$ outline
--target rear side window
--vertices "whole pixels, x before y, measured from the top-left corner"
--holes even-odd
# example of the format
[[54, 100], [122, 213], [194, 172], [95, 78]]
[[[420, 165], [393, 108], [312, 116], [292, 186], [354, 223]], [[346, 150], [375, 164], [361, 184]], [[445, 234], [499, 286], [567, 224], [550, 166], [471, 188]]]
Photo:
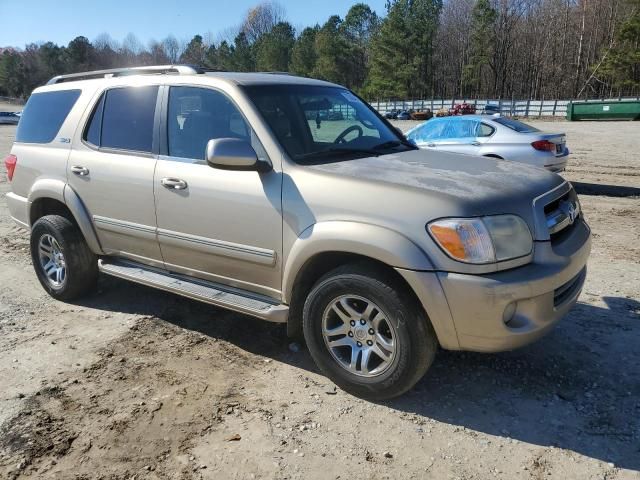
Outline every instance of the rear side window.
[[63, 90], [48, 92], [38, 93], [31, 95], [25, 107], [16, 132], [16, 142], [31, 143], [49, 143], [54, 139], [66, 118], [79, 97], [81, 92], [80, 90]]
[[478, 137], [488, 137], [492, 135], [494, 133], [495, 129], [489, 125], [484, 123], [479, 122], [478, 125], [476, 135]]
[[132, 87], [111, 89], [104, 93], [95, 108], [85, 132], [84, 139], [91, 144], [101, 147], [143, 152], [151, 152], [152, 148], [155, 110], [158, 90], [157, 85], [147, 87]]

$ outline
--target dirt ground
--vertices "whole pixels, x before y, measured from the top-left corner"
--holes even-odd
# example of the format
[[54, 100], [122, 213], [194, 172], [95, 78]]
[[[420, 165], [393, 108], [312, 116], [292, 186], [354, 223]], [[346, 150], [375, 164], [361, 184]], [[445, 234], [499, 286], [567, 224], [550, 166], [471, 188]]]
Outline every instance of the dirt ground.
[[[30, 266], [27, 235], [12, 224], [4, 201], [0, 200], [0, 478], [275, 479], [515, 479], [640, 479], [640, 177], [640, 123], [540, 123], [544, 129], [565, 130], [572, 153], [566, 177], [575, 183], [595, 238], [586, 287], [577, 306], [549, 336], [526, 348], [498, 355], [440, 352], [432, 369], [411, 392], [392, 402], [373, 404], [343, 393], [317, 371], [303, 345], [290, 345], [282, 326], [270, 324], [113, 278], [101, 277], [98, 292], [75, 305], [54, 301], [42, 291]], [[0, 126], [0, 159], [9, 151], [16, 127]], [[3, 164], [0, 171], [0, 196], [9, 191]]]

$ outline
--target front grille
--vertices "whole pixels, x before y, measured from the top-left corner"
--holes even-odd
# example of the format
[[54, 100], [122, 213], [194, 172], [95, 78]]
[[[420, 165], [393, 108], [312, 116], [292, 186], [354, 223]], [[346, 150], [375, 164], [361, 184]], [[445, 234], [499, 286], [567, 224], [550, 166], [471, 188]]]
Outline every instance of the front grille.
[[557, 307], [561, 305], [570, 298], [573, 297], [577, 290], [581, 288], [585, 278], [586, 274], [586, 266], [574, 277], [566, 283], [558, 288], [554, 292], [554, 307]]
[[546, 219], [546, 223], [549, 233], [551, 241], [556, 241], [569, 234], [575, 225], [581, 214], [581, 208], [575, 191], [572, 187], [567, 193], [549, 203], [544, 207], [544, 211]]

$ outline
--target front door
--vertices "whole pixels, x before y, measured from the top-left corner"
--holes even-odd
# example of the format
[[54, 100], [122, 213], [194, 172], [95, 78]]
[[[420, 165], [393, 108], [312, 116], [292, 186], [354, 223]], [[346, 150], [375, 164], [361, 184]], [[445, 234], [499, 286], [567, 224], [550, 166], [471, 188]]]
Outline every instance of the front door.
[[214, 89], [202, 87], [171, 86], [168, 90], [166, 121], [162, 128], [164, 154], [159, 157], [155, 174], [156, 208], [159, 241], [166, 268], [175, 272], [186, 274], [267, 295], [276, 298], [280, 296], [282, 236], [280, 159], [276, 159], [273, 171], [267, 172], [221, 170], [209, 166], [205, 159], [205, 151], [208, 140], [218, 138], [242, 138], [251, 143], [260, 157], [265, 157], [266, 153], [248, 123], [233, 102], [223, 93]]
[[153, 265], [162, 266], [162, 260], [156, 234], [153, 176], [157, 158], [153, 151], [156, 107], [159, 87], [155, 86], [113, 88], [103, 92], [93, 108], [86, 126], [81, 133], [81, 137], [72, 150], [67, 163], [68, 182], [81, 198], [92, 218], [103, 250], [108, 254], [122, 256]]

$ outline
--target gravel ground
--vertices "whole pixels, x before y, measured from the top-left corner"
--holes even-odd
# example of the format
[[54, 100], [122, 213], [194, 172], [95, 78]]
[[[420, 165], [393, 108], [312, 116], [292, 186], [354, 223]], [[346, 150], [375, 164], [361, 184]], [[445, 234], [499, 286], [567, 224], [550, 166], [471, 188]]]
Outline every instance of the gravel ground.
[[[550, 335], [531, 346], [512, 352], [492, 355], [440, 352], [432, 369], [413, 391], [392, 402], [373, 404], [347, 395], [318, 373], [303, 346], [290, 345], [283, 328], [106, 276], [95, 294], [74, 305], [54, 301], [41, 290], [29, 262], [27, 235], [12, 224], [3, 200], [0, 206], [0, 478], [150, 478], [396, 479], [415, 478], [456, 479], [640, 479], [640, 270], [639, 123], [541, 123], [543, 129], [565, 130], [572, 153], [566, 177], [576, 184], [595, 239], [589, 274], [580, 302]], [[0, 159], [9, 150], [16, 128], [0, 126]], [[4, 170], [0, 170], [0, 196], [9, 190]]]

